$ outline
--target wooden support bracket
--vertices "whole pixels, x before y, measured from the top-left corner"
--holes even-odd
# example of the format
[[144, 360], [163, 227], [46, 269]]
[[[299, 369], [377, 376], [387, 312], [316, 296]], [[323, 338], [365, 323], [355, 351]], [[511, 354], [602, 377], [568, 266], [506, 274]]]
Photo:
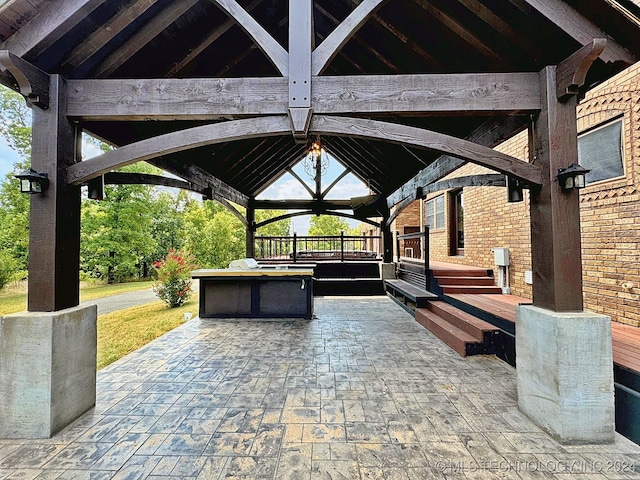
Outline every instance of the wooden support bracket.
[[607, 42], [606, 38], [597, 38], [581, 48], [562, 62], [557, 65], [556, 72], [557, 100], [564, 102], [571, 96], [579, 94], [579, 90], [585, 83], [587, 73], [591, 66], [605, 49]]
[[313, 111], [312, 108], [297, 108], [288, 108], [289, 117], [294, 138], [298, 142], [306, 142]]
[[49, 108], [49, 84], [50, 78], [48, 74], [28, 62], [6, 50], [0, 50], [0, 70], [7, 72], [12, 76], [16, 83], [13, 88], [21, 94], [30, 106], [35, 105], [43, 109]]

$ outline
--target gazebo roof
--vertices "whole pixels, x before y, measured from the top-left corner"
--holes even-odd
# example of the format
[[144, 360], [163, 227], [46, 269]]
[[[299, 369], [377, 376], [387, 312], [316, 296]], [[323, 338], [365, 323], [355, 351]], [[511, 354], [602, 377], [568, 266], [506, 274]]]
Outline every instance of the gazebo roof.
[[[594, 38], [607, 37], [607, 48], [589, 71], [586, 87], [597, 84], [640, 58], [640, 5], [637, 0], [397, 0], [378, 2], [370, 0], [314, 0], [313, 5], [314, 38], [316, 48], [363, 3], [379, 4], [318, 74], [328, 77], [341, 76], [524, 72], [538, 72], [546, 66], [558, 64]], [[229, 0], [9, 0], [0, 5], [0, 46], [46, 72], [74, 79], [252, 78], [273, 79], [284, 76], [264, 50], [288, 50], [289, 14], [287, 1]], [[171, 165], [194, 164], [250, 198], [254, 197], [306, 154], [307, 148], [290, 134], [225, 142], [169, 154], [153, 162], [171, 171]], [[328, 135], [323, 136], [324, 147], [381, 195], [388, 196], [441, 154], [386, 142]], [[467, 112], [413, 113], [400, 109], [394, 113], [370, 111], [358, 116], [419, 127], [492, 146], [505, 137], [525, 127], [530, 118], [527, 112]], [[117, 121], [77, 115], [83, 129], [117, 146], [190, 127], [245, 117], [239, 107], [238, 113], [221, 118], [177, 116], [159, 121], [151, 116]], [[278, 45], [266, 45], [247, 33], [256, 22]], [[503, 127], [499, 135], [479, 135], [478, 128], [496, 120]], [[130, 91], [113, 91], [122, 104], [132, 101]], [[439, 85], [435, 96], [442, 96], [457, 85]], [[242, 105], [245, 99], [229, 96], [228, 101]], [[10, 85], [14, 81], [4, 72], [2, 82]], [[351, 95], [365, 97], [369, 93], [354, 90]], [[481, 96], [485, 93], [480, 89], [469, 94]], [[83, 92], [77, 91], [75, 100], [81, 99]], [[224, 90], [225, 81], [217, 83]]]

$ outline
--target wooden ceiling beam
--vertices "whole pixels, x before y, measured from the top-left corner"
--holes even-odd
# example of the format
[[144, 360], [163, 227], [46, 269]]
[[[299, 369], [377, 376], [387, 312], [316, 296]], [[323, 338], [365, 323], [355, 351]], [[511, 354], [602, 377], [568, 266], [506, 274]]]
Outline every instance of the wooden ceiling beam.
[[335, 28], [314, 51], [312, 55], [312, 75], [320, 75], [326, 67], [339, 51], [366, 21], [370, 18], [372, 14], [384, 4], [386, 0], [364, 0], [350, 13], [348, 17]]
[[[422, 170], [387, 198], [387, 204], [390, 208], [414, 194], [417, 188], [423, 188], [439, 180], [467, 163], [465, 160], [446, 155], [442, 155], [431, 164]], [[492, 148], [511, 137], [526, 127], [526, 123], [520, 118], [514, 116], [501, 119], [491, 119], [481, 125], [465, 138], [466, 140]]]
[[637, 58], [630, 52], [618, 43], [605, 32], [582, 15], [565, 2], [561, 0], [521, 0], [541, 14], [558, 27], [564, 31], [581, 45], [586, 45], [591, 43], [594, 39], [601, 38], [607, 38], [607, 47], [599, 57], [606, 62], [613, 62], [622, 61], [630, 65], [636, 62]]
[[[368, 75], [313, 77], [312, 108], [317, 114], [351, 114], [392, 113], [399, 114], [428, 113], [458, 115], [503, 112], [536, 111], [540, 110], [540, 87], [537, 73], [475, 73], [466, 74]], [[212, 120], [241, 116], [280, 114], [286, 113], [288, 105], [288, 83], [285, 77], [261, 78], [163, 79], [68, 80], [69, 102], [66, 115], [82, 120], [180, 120]]]
[[205, 170], [193, 164], [188, 164], [176, 161], [169, 158], [157, 157], [147, 161], [155, 166], [195, 184], [207, 188], [211, 188], [214, 198], [220, 197], [239, 205], [246, 207], [249, 203], [249, 197], [241, 192], [235, 189]]
[[131, 58], [173, 23], [184, 14], [197, 4], [199, 0], [182, 0], [171, 2], [165, 9], [137, 31], [127, 41], [111, 54], [92, 71], [92, 75], [98, 78], [106, 77], [110, 75]]
[[257, 209], [271, 210], [288, 209], [300, 209], [311, 210], [320, 203], [325, 206], [326, 209], [351, 209], [351, 200], [323, 200], [320, 202], [317, 200], [303, 200], [299, 199], [281, 200], [267, 200], [254, 200], [252, 204]]
[[478, 175], [459, 177], [438, 181], [420, 188], [416, 190], [415, 194], [408, 197], [398, 204], [387, 220], [386, 224], [390, 226], [394, 220], [398, 217], [400, 213], [415, 201], [430, 193], [445, 190], [462, 188], [467, 187], [476, 187], [481, 186], [486, 187], [490, 186], [495, 187], [506, 187], [506, 179], [504, 175], [494, 174], [485, 174], [483, 175]]
[[106, 46], [109, 42], [138, 18], [157, 3], [159, 0], [129, 0], [115, 15], [102, 25], [79, 44], [63, 62], [61, 65], [62, 69], [76, 68], [84, 63], [96, 53]]
[[234, 19], [241, 28], [251, 37], [254, 42], [265, 54], [283, 76], [288, 76], [289, 72], [289, 54], [247, 11], [234, 0], [210, 0], [226, 12], [230, 17]]
[[4, 42], [0, 48], [10, 50], [14, 55], [28, 59], [34, 58], [41, 54], [72, 29], [97, 8], [103, 4], [106, 0], [67, 0], [63, 2], [57, 1], [49, 2], [47, 6], [35, 17], [24, 25]]

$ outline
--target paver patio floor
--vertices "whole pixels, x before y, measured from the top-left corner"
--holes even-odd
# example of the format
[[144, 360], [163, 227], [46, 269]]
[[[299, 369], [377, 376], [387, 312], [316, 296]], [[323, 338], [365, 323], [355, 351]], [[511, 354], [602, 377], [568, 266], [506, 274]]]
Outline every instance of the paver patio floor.
[[99, 372], [97, 407], [51, 439], [34, 441], [0, 440], [0, 479], [91, 479], [224, 479], [351, 479], [512, 478], [605, 479], [640, 478], [640, 447], [618, 435], [613, 446], [562, 446], [540, 430], [517, 410], [515, 369], [494, 357], [461, 358], [423, 328], [407, 313], [386, 297], [316, 298], [315, 320], [276, 321], [195, 319]]

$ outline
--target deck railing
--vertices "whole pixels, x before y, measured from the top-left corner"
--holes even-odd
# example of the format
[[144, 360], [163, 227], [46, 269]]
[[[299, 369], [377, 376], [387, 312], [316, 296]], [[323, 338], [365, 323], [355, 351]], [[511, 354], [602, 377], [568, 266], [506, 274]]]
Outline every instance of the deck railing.
[[255, 240], [255, 256], [256, 260], [285, 261], [293, 262], [302, 261], [337, 260], [343, 261], [370, 260], [379, 259], [382, 245], [381, 236], [372, 236], [368, 235], [358, 236], [351, 236], [342, 234], [337, 236], [299, 236], [295, 234], [291, 236], [257, 236]]
[[429, 271], [429, 255], [430, 251], [429, 238], [429, 226], [425, 225], [423, 231], [401, 235], [400, 232], [396, 232], [396, 243], [397, 261], [400, 263], [403, 251], [401, 249], [401, 241], [407, 242], [411, 242], [412, 245], [417, 245], [422, 251], [422, 257], [424, 261], [425, 273]]

